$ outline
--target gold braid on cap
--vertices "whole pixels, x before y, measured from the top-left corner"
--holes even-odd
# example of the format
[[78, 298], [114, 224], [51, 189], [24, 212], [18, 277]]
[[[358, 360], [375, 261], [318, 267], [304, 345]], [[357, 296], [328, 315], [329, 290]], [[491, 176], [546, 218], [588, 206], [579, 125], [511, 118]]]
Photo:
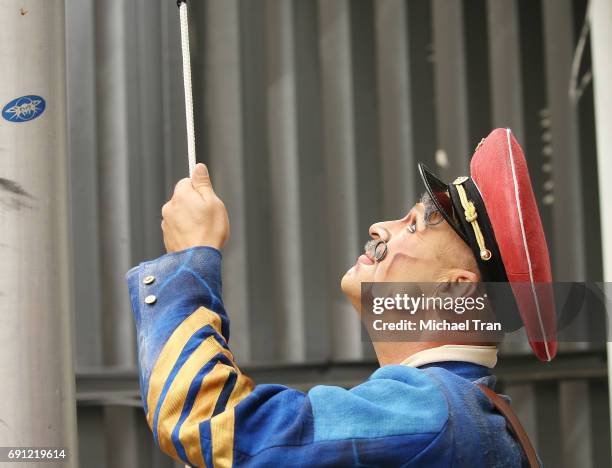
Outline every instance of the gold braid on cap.
[[462, 185], [467, 179], [467, 177], [458, 177], [452, 184], [456, 186], [462, 206], [464, 210], [465, 219], [470, 223], [474, 231], [475, 235], [480, 251], [480, 256], [483, 261], [488, 261], [492, 255], [490, 251], [486, 247], [483, 235], [477, 220], [477, 212], [473, 202], [468, 200], [465, 189]]

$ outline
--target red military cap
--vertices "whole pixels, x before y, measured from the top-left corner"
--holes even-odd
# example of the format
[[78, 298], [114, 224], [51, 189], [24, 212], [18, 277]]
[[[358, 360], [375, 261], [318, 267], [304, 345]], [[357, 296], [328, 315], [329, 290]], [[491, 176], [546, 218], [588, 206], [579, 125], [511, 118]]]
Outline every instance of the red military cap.
[[419, 164], [419, 170], [427, 190], [438, 209], [457, 234], [472, 248], [481, 272], [482, 280], [488, 282], [508, 282], [510, 286], [507, 298], [498, 296], [498, 300], [515, 303], [518, 314], [503, 319], [505, 330], [510, 331], [523, 324], [533, 351], [540, 360], [549, 361], [555, 357], [557, 349], [555, 307], [551, 283], [552, 279], [548, 249], [523, 152], [510, 129], [496, 129], [478, 145], [470, 163], [470, 177], [459, 177], [449, 184], [443, 182], [427, 169], [423, 164]]

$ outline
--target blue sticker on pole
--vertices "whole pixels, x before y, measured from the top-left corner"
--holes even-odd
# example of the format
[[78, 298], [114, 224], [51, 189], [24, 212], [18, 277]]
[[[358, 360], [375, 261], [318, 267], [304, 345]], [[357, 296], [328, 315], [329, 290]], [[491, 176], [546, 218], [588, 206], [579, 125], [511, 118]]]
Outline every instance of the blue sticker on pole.
[[5, 105], [2, 111], [2, 117], [9, 122], [15, 122], [17, 123], [30, 121], [40, 116], [44, 111], [46, 107], [46, 102], [41, 96], [33, 95], [25, 95], [12, 100]]

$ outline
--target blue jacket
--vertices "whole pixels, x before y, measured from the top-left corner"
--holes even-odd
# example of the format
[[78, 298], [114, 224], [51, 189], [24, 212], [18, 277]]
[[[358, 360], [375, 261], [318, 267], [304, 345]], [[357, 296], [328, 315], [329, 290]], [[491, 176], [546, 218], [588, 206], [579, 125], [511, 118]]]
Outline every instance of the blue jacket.
[[391, 467], [400, 466], [511, 467], [525, 465], [521, 449], [507, 430], [505, 421], [474, 383], [483, 383], [492, 387], [495, 379], [485, 367], [468, 363], [438, 363], [417, 368], [391, 364], [375, 371], [367, 381], [349, 390], [331, 386], [316, 386], [306, 393], [279, 385], [255, 385], [237, 366], [229, 347], [229, 321], [221, 297], [221, 253], [213, 248], [199, 247], [164, 256], [131, 269], [127, 277], [136, 324], [141, 393], [146, 416], [156, 442], [163, 451], [189, 465], [213, 467], [246, 466], [322, 466]]

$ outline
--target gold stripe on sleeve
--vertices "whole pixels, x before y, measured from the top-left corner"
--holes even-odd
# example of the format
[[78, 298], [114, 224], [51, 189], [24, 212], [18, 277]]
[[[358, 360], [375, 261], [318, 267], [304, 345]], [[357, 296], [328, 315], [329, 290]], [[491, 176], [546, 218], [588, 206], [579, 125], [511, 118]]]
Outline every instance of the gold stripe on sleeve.
[[[180, 416], [189, 388], [195, 376], [206, 363], [217, 353], [222, 353], [233, 361], [233, 357], [230, 352], [221, 346], [212, 335], [204, 341], [199, 346], [187, 360], [181, 368], [174, 379], [167, 393], [159, 413], [157, 431], [160, 448], [170, 455], [176, 458], [177, 454], [171, 439], [172, 432], [176, 425]], [[223, 388], [225, 381], [214, 381], [220, 385], [217, 389], [208, 387], [210, 396], [216, 399]]]
[[229, 375], [234, 369], [222, 363], [217, 363], [211, 372], [204, 378], [194, 401], [191, 412], [182, 424], [179, 430], [179, 437], [190, 461], [194, 462], [198, 466], [205, 466], [200, 440], [199, 423], [211, 417], [220, 393], [223, 389]]
[[217, 314], [203, 307], [200, 307], [180, 324], [172, 334], [164, 346], [154, 367], [150, 377], [147, 398], [148, 413], [147, 418], [150, 428], [153, 424], [153, 419], [159, 398], [165, 383], [181, 352], [188, 341], [195, 332], [206, 325], [211, 325], [220, 336], [221, 334], [221, 319]]
[[234, 409], [230, 408], [215, 416], [211, 420], [212, 455], [214, 468], [230, 468], [233, 463], [234, 433]]
[[233, 408], [249, 394], [253, 391], [254, 385], [250, 378], [243, 374], [239, 373], [237, 379], [236, 384], [228, 401], [227, 408]]

